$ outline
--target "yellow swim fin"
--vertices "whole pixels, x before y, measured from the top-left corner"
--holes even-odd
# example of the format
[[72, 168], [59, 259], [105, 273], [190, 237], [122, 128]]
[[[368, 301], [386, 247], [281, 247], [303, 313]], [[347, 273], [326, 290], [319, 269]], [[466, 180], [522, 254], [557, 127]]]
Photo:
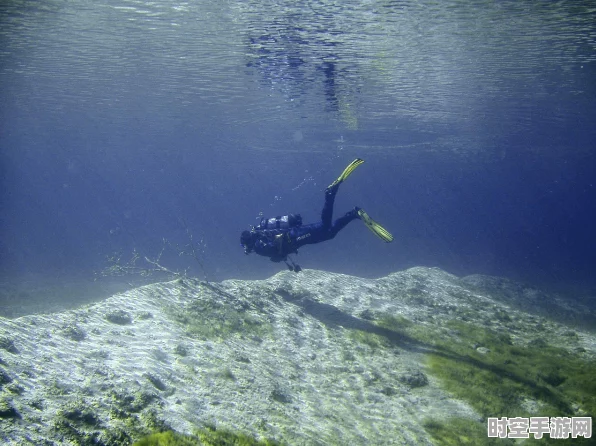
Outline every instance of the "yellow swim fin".
[[363, 163], [364, 163], [364, 160], [357, 158], [348, 165], [337, 179], [327, 187], [327, 191], [328, 190], [338, 185], [348, 178], [348, 177], [357, 167]]
[[393, 241], [393, 236], [387, 230], [370, 218], [368, 214], [363, 210], [359, 208], [358, 214], [361, 219], [364, 223], [373, 233], [384, 241], [388, 243]]

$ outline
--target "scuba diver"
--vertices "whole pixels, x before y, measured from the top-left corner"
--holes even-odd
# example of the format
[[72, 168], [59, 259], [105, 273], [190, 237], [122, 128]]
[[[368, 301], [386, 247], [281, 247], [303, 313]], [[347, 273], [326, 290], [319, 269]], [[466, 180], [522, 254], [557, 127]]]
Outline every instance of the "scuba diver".
[[387, 243], [392, 241], [393, 237], [387, 230], [370, 218], [366, 212], [358, 207], [356, 207], [341, 217], [332, 222], [334, 200], [340, 185], [359, 166], [365, 161], [357, 158], [348, 165], [337, 179], [325, 189], [325, 202], [321, 216], [321, 221], [313, 224], [302, 225], [302, 217], [298, 214], [290, 214], [286, 216], [267, 219], [263, 218], [256, 227], [252, 227], [250, 231], [246, 230], [241, 233], [241, 244], [246, 255], [253, 251], [262, 256], [269, 257], [271, 261], [278, 262], [284, 261], [291, 271], [298, 272], [302, 269], [289, 258], [289, 254], [297, 254], [297, 249], [307, 244], [314, 244], [334, 238], [340, 230], [355, 219], [361, 219], [368, 228], [377, 236]]

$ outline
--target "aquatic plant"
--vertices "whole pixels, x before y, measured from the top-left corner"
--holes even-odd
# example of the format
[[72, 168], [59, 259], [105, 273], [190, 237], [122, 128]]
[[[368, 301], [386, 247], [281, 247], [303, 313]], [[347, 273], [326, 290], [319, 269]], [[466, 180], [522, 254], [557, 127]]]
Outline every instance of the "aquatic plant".
[[381, 335], [363, 330], [356, 329], [349, 332], [348, 337], [354, 342], [366, 345], [372, 350], [372, 354], [377, 349], [382, 348], [386, 348], [390, 346], [390, 343], [387, 338]]
[[148, 436], [134, 443], [133, 446], [196, 446], [201, 444], [199, 439], [196, 437], [178, 434], [171, 431], [166, 432], [156, 433]]
[[427, 420], [422, 424], [426, 430], [431, 436], [436, 446], [511, 446], [515, 444], [514, 440], [510, 439], [494, 438], [488, 438], [486, 424], [475, 422], [468, 419], [458, 418], [451, 418], [442, 422], [434, 420]]
[[168, 311], [175, 321], [184, 326], [187, 334], [200, 339], [225, 339], [235, 334], [244, 335], [250, 335], [259, 337], [268, 335], [272, 330], [271, 324], [266, 322], [242, 309], [236, 309], [232, 305], [211, 301], [198, 299], [183, 307], [171, 307]]
[[[510, 336], [475, 324], [452, 320], [440, 327], [418, 326], [400, 317], [380, 313], [374, 324], [398, 335], [405, 335], [429, 349], [426, 364], [428, 373], [438, 378], [448, 392], [470, 404], [484, 419], [488, 417], [575, 416], [594, 416], [596, 412], [596, 361], [573, 354], [562, 348], [553, 346], [541, 338], [529, 342], [527, 346], [515, 345]], [[487, 438], [486, 421], [480, 423], [467, 419], [455, 419], [445, 420], [426, 420], [425, 427], [438, 445], [465, 444], [494, 444]], [[380, 348], [392, 343], [391, 336], [384, 336], [384, 331], [372, 333], [365, 330], [351, 330], [349, 337], [375, 348]], [[588, 444], [592, 439], [576, 438], [574, 444]], [[542, 441], [549, 444], [558, 440], [544, 437]], [[508, 444], [502, 438], [498, 444]]]
[[95, 413], [88, 408], [88, 404], [82, 401], [70, 403], [65, 406], [58, 412], [57, 416], [73, 422], [78, 423], [86, 424], [92, 426], [97, 425], [99, 421]]
[[375, 322], [375, 325], [393, 330], [393, 331], [402, 332], [406, 329], [413, 326], [414, 324], [412, 321], [400, 315], [393, 315], [385, 313], [381, 313]]
[[247, 435], [227, 430], [222, 430], [211, 427], [207, 427], [202, 429], [195, 431], [193, 435], [184, 435], [171, 431], [155, 433], [139, 440], [132, 445], [134, 446], [276, 446], [281, 444], [270, 439], [259, 440]]
[[137, 413], [148, 407], [154, 400], [159, 399], [157, 394], [141, 390], [130, 394], [127, 390], [121, 389], [109, 391], [109, 396], [114, 404], [119, 410], [131, 413]]
[[103, 435], [100, 431], [101, 427], [101, 423], [95, 412], [92, 411], [88, 402], [81, 400], [65, 403], [57, 413], [53, 423], [53, 429], [61, 436], [65, 439], [67, 439], [76, 444], [83, 445], [89, 445], [104, 444], [98, 439]]
[[169, 431], [173, 429], [166, 421], [159, 417], [157, 411], [154, 409], [149, 409], [148, 411], [142, 412], [140, 416], [140, 420], [150, 431], [159, 432]]
[[[429, 371], [442, 380], [447, 390], [466, 400], [484, 417], [507, 416], [531, 416], [547, 413], [551, 416], [568, 416], [576, 414], [596, 414], [596, 408], [596, 362], [573, 355], [561, 348], [550, 346], [543, 341], [538, 348], [531, 346], [525, 347], [514, 345], [508, 335], [477, 326], [452, 320], [446, 325], [457, 331], [459, 339], [436, 339], [435, 350], [428, 357]], [[540, 414], [527, 409], [526, 399], [539, 401]], [[483, 354], [477, 350], [480, 345], [489, 351]]]

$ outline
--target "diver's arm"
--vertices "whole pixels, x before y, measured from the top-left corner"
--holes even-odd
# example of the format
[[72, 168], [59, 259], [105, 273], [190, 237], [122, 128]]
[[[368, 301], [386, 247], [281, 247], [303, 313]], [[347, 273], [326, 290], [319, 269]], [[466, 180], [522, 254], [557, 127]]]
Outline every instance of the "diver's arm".
[[273, 259], [279, 256], [278, 250], [275, 245], [272, 241], [265, 237], [260, 237], [255, 243], [254, 248], [254, 252], [262, 256], [269, 257], [274, 261], [280, 261], [284, 259], [274, 260]]
[[289, 240], [286, 231], [264, 231], [255, 244], [254, 250], [257, 254], [268, 257], [274, 262], [279, 262], [287, 260], [287, 255], [292, 252], [296, 252], [296, 250], [289, 250]]

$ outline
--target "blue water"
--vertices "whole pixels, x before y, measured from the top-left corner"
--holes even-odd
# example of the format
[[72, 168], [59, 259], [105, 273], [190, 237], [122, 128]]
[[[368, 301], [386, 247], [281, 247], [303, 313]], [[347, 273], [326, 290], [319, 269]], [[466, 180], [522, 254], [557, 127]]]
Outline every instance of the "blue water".
[[[1, 272], [7, 307], [16, 300], [7, 290], [26, 283], [78, 286], [81, 297], [93, 288], [109, 263], [105, 259], [118, 252], [124, 265], [134, 252], [156, 259], [164, 238], [184, 250], [190, 230], [200, 263], [171, 249], [159, 259], [164, 266], [210, 280], [265, 278], [280, 270], [280, 265], [241, 251], [238, 234], [263, 216], [300, 212], [307, 223], [319, 219], [324, 189], [355, 156], [366, 160], [340, 189], [336, 204], [336, 216], [358, 204], [396, 236], [392, 244], [381, 243], [356, 220], [330, 242], [303, 248], [295, 259], [301, 266], [374, 278], [415, 265], [436, 266], [458, 275], [480, 273], [504, 276], [536, 285], [588, 296], [596, 290], [596, 9], [596, 2], [493, 1], [297, 1], [153, 2], [108, 0], [103, 2], [71, 1], [5, 1], [0, 7], [0, 60]], [[45, 298], [27, 291], [20, 300]]]

